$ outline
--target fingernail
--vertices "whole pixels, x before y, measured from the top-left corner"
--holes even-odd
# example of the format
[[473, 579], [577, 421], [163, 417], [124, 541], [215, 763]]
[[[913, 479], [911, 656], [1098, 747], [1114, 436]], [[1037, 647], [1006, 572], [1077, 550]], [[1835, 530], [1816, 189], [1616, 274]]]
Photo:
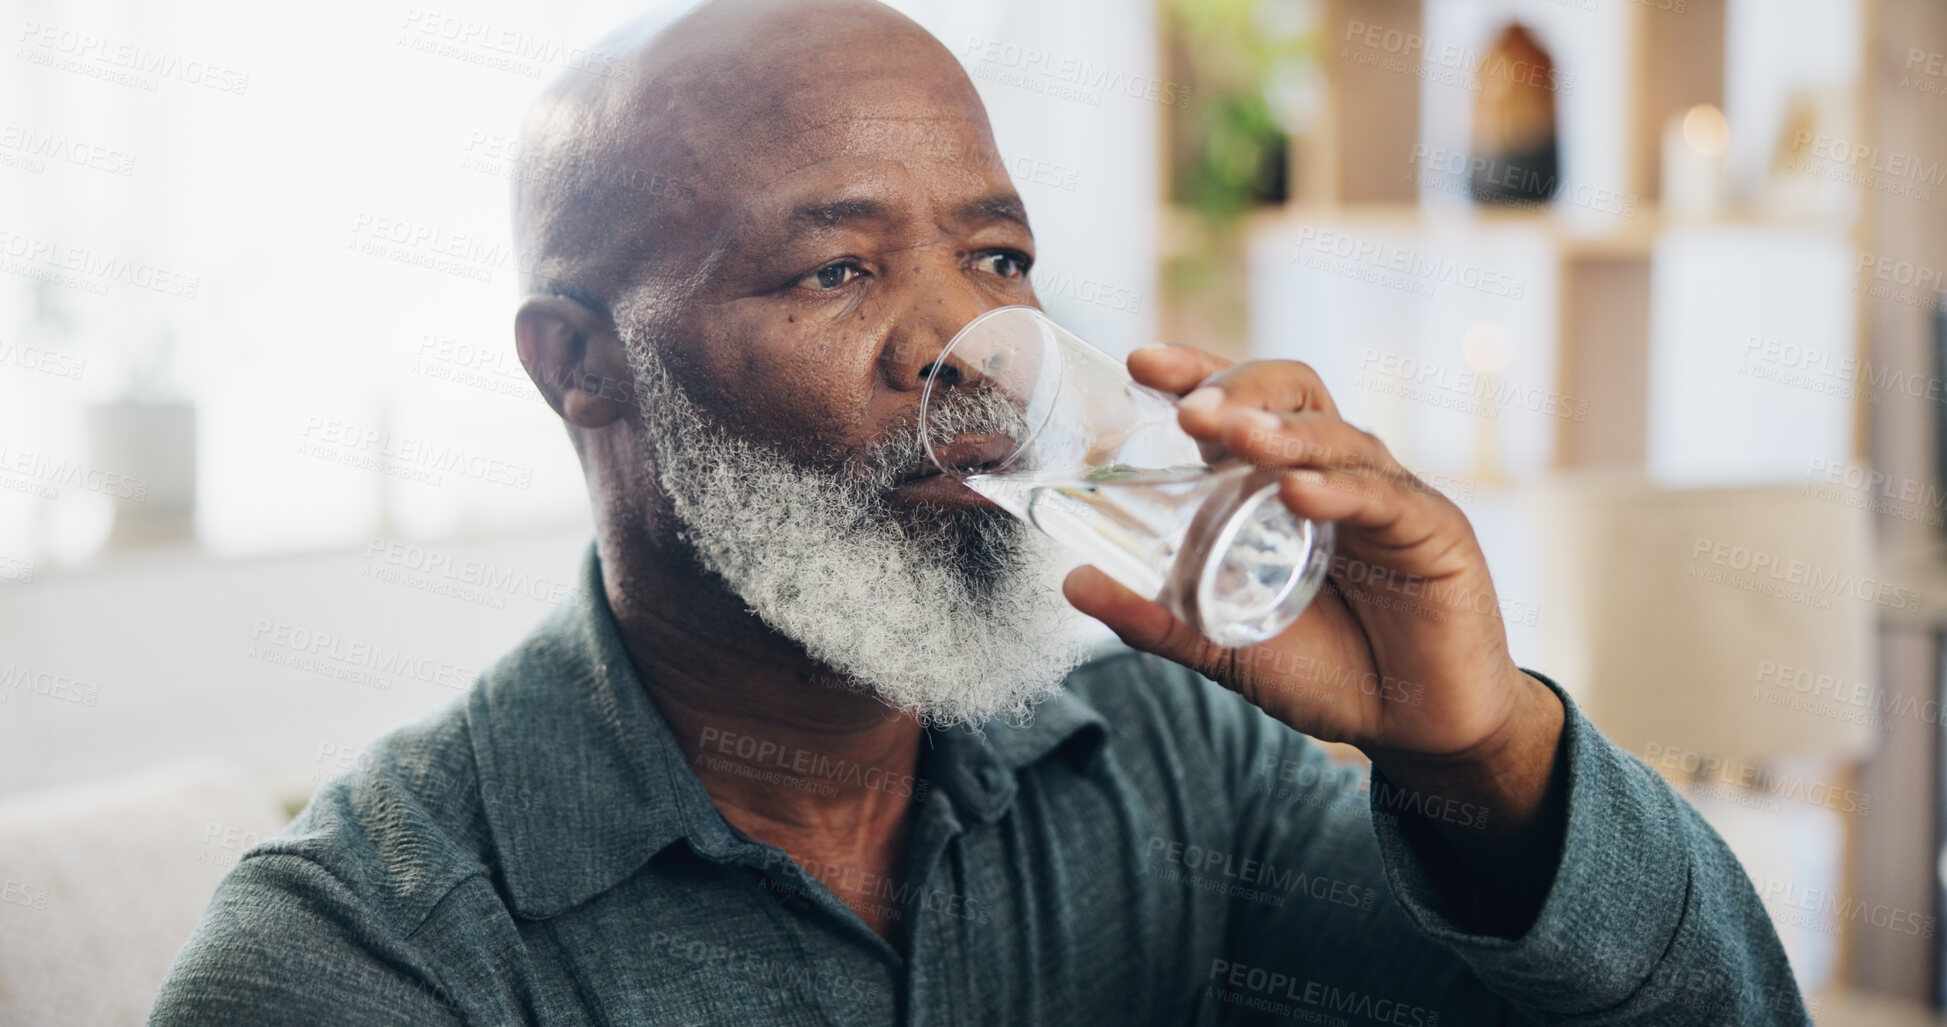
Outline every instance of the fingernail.
[[1130, 357], [1134, 357], [1143, 354], [1155, 354], [1168, 351], [1171, 347], [1166, 344], [1147, 344], [1131, 350]]
[[1206, 386], [1195, 390], [1181, 399], [1178, 404], [1180, 408], [1200, 412], [1210, 412], [1221, 406], [1224, 401], [1224, 394], [1221, 388], [1213, 386]]

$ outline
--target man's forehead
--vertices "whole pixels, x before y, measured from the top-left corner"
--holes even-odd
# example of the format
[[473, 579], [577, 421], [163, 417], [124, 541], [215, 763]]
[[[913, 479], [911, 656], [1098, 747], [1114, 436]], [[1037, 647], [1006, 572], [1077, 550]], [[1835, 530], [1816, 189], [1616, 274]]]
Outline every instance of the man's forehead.
[[[957, 59], [919, 26], [882, 5], [864, 0], [711, 0], [671, 24], [630, 30], [617, 40], [631, 52], [629, 77], [596, 83], [573, 80], [537, 104], [523, 137], [561, 173], [535, 177], [516, 196], [517, 227], [526, 245], [596, 295], [619, 287], [644, 259], [693, 260], [700, 252], [719, 251], [754, 198], [793, 178], [816, 179], [825, 168], [846, 167], [870, 179], [874, 163], [910, 175], [898, 198], [910, 209], [916, 195], [947, 203], [947, 192], [997, 192], [1007, 181], [978, 93]], [[651, 188], [628, 187], [646, 178]]]
[[801, 157], [815, 155], [843, 157], [897, 154], [923, 159], [980, 164], [996, 156], [984, 112], [938, 104], [893, 106], [883, 104], [837, 116], [812, 116], [780, 123], [776, 140], [781, 147]]
[[930, 113], [866, 113], [795, 126], [743, 160], [726, 160], [716, 181], [729, 228], [737, 234], [791, 227], [795, 223], [823, 221], [829, 224], [874, 216], [873, 206], [892, 208], [902, 186], [918, 178], [926, 185], [925, 199], [943, 203], [955, 211], [984, 203], [983, 214], [1026, 222], [984, 122], [950, 110]]
[[734, 107], [700, 103], [686, 113], [683, 134], [688, 149], [726, 185], [735, 184], [744, 191], [760, 187], [800, 169], [847, 158], [887, 158], [984, 167], [999, 162], [984, 109], [973, 96], [943, 95], [928, 81], [901, 76], [860, 83], [850, 90], [826, 82], [786, 91], [773, 102]]

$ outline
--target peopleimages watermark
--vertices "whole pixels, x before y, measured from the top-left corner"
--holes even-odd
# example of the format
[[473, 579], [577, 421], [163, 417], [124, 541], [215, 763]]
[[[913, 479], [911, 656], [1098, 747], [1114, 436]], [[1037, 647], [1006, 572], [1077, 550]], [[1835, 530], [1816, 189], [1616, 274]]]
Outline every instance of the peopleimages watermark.
[[856, 789], [882, 792], [921, 803], [931, 787], [927, 780], [811, 750], [714, 727], [704, 727], [698, 736], [699, 763], [714, 753], [731, 758], [708, 764], [713, 767], [791, 787], [799, 787], [828, 796], [838, 794], [837, 785], [846, 785]]
[[1844, 924], [1855, 923], [1924, 939], [1933, 939], [1937, 922], [1934, 916], [1884, 904], [1868, 903], [1858, 898], [1845, 896], [1835, 889], [1808, 888], [1796, 883], [1751, 873], [1752, 886], [1776, 919], [1836, 936], [1842, 935]]
[[650, 930], [645, 943], [646, 952], [675, 966], [685, 978], [715, 980], [725, 987], [743, 989], [764, 988], [777, 997], [802, 1001], [804, 995], [817, 995], [862, 1006], [868, 1004], [877, 990], [877, 983], [841, 974], [802, 958], [768, 958], [752, 947], [681, 937], [662, 929]]
[[577, 591], [576, 583], [504, 567], [478, 558], [457, 558], [448, 553], [397, 540], [374, 538], [368, 545], [366, 564], [359, 576], [385, 583], [499, 609], [505, 608], [508, 596], [563, 606]]
[[1830, 609], [1832, 597], [1850, 598], [1900, 610], [1918, 610], [1925, 596], [1917, 589], [1896, 585], [1873, 578], [1738, 544], [1734, 542], [1697, 536], [1693, 543], [1686, 578], [1716, 583], [1821, 609]]
[[147, 92], [158, 92], [161, 80], [172, 80], [226, 94], [241, 95], [249, 89], [250, 73], [103, 35], [28, 20], [16, 38], [15, 59], [116, 84], [131, 86]]
[[1402, 814], [1409, 814], [1423, 819], [1483, 831], [1488, 825], [1489, 810], [1485, 806], [1431, 793], [1426, 793], [1392, 784], [1382, 777], [1370, 784], [1374, 816], [1397, 818]]
[[1406, 485], [1418, 491], [1430, 491], [1445, 496], [1460, 505], [1475, 501], [1478, 486], [1474, 481], [1446, 473], [1421, 470], [1409, 470]]
[[1911, 48], [1901, 74], [1901, 87], [1936, 96], [1947, 93], [1947, 55], [1940, 52]]
[[1939, 403], [1946, 394], [1941, 379], [1902, 368], [1875, 364], [1870, 360], [1753, 334], [1742, 344], [1739, 374], [1867, 403], [1879, 403], [1879, 392], [1895, 392]]
[[1368, 778], [1352, 771], [1350, 767], [1327, 759], [1304, 759], [1281, 757], [1274, 754], [1265, 756], [1252, 780], [1251, 790], [1264, 792], [1269, 800], [1328, 810], [1355, 810], [1368, 806], [1370, 801]]
[[349, 770], [369, 767], [374, 757], [369, 750], [355, 746], [327, 741], [322, 741], [314, 757], [315, 767], [310, 777], [313, 783], [321, 783]]
[[1145, 874], [1165, 880], [1181, 880], [1200, 890], [1217, 891], [1228, 896], [1282, 907], [1287, 896], [1303, 896], [1322, 902], [1362, 911], [1370, 911], [1379, 893], [1376, 889], [1305, 871], [1221, 850], [1152, 835], [1144, 845]]
[[421, 335], [408, 371], [451, 384], [477, 389], [524, 402], [543, 402], [543, 395], [537, 385], [577, 391], [618, 402], [634, 402], [633, 385], [619, 377], [607, 377], [570, 366], [544, 373], [542, 382], [536, 383], [521, 364], [511, 343], [478, 346], [455, 338]]
[[1402, 787], [1381, 778], [1370, 781], [1362, 777], [1350, 788], [1340, 786], [1343, 768], [1328, 761], [1300, 759], [1268, 755], [1261, 759], [1253, 789], [1266, 791], [1271, 799], [1330, 809], [1338, 808], [1375, 807], [1374, 814], [1396, 818], [1402, 813], [1461, 827], [1484, 830], [1488, 826], [1490, 809], [1482, 805]]
[[1406, 75], [1475, 93], [1482, 78], [1499, 79], [1568, 95], [1573, 91], [1576, 77], [1550, 64], [1533, 62], [1496, 50], [1484, 55], [1470, 47], [1451, 43], [1429, 50], [1426, 38], [1413, 32], [1349, 18], [1338, 55], [1341, 60]]
[[100, 684], [84, 681], [17, 661], [0, 671], [0, 704], [8, 703], [15, 692], [37, 695], [49, 699], [90, 707], [98, 706], [100, 695]]
[[595, 50], [565, 44], [551, 39], [469, 18], [414, 7], [408, 10], [397, 45], [413, 50], [531, 78], [538, 78], [546, 65], [606, 78], [621, 78], [626, 72], [626, 64], [614, 56]]
[[39, 132], [18, 124], [0, 125], [0, 166], [8, 166], [38, 174], [44, 173], [49, 161], [60, 167], [82, 168], [125, 177], [133, 175], [136, 159], [135, 155], [57, 132]]
[[226, 866], [236, 864], [243, 854], [263, 841], [265, 837], [255, 832], [212, 821], [207, 823], [203, 833], [201, 851], [198, 856], [198, 861]]
[[[1654, 973], [1666, 993], [1680, 996], [1697, 995], [1717, 1002], [1722, 994], [1733, 993], [1762, 1009], [1784, 1013], [1797, 1013], [1800, 1005], [1817, 1019], [1823, 1014], [1820, 997], [1800, 995], [1797, 987], [1788, 980], [1782, 985], [1754, 982], [1741, 972], [1714, 967], [1685, 966], [1666, 952], [1643, 953], [1633, 952], [1604, 957], [1603, 970], [1615, 980], [1642, 981]], [[1568, 940], [1549, 942], [1545, 948], [1556, 957], [1585, 959], [1588, 955], [1585, 932], [1567, 932]]]
[[9, 364], [25, 370], [58, 378], [79, 381], [86, 374], [87, 358], [37, 346], [24, 346], [18, 343], [0, 341], [0, 364]]
[[1895, 694], [1875, 685], [1772, 660], [1760, 660], [1750, 690], [1751, 698], [1773, 705], [1845, 723], [1856, 724], [1883, 731], [1889, 727], [1888, 715], [1932, 725], [1940, 724], [1941, 702], [1936, 698], [1922, 698], [1909, 694]]
[[1566, 204], [1613, 216], [1635, 218], [1643, 205], [1639, 196], [1585, 183], [1564, 183], [1556, 176], [1543, 177], [1531, 164], [1425, 145], [1416, 143], [1408, 168], [1408, 180], [1423, 188], [1470, 198], [1475, 180], [1492, 183], [1523, 195], [1552, 197], [1495, 204], [1498, 210], [1544, 210], [1553, 204]]
[[1887, 300], [1931, 311], [1941, 310], [1944, 278], [1941, 269], [1912, 261], [1861, 252], [1857, 264], [1858, 280], [1855, 285], [1855, 295]]
[[16, 448], [0, 441], [0, 490], [15, 491], [47, 499], [56, 498], [59, 488], [74, 488], [136, 503], [145, 502], [148, 496], [149, 482], [144, 478], [105, 470], [67, 459], [58, 459], [36, 451]]
[[1320, 695], [1327, 689], [1336, 692], [1351, 688], [1363, 695], [1373, 696], [1387, 701], [1416, 706], [1423, 704], [1425, 690], [1423, 686], [1371, 671], [1363, 671], [1335, 662], [1328, 664], [1314, 655], [1295, 653], [1268, 647], [1261, 647], [1251, 651], [1245, 662], [1246, 672], [1253, 674], [1271, 674], [1283, 678], [1295, 678], [1314, 688], [1307, 689]]
[[531, 466], [515, 464], [451, 446], [406, 436], [394, 437], [391, 433], [335, 419], [313, 416], [308, 418], [297, 451], [302, 455], [424, 484], [441, 485], [445, 473], [525, 490], [531, 486], [534, 471]]
[[1473, 589], [1459, 583], [1432, 579], [1335, 553], [1330, 560], [1328, 583], [1343, 599], [1442, 622], [1456, 613], [1471, 613], [1529, 627], [1538, 626], [1538, 608], [1535, 604], [1500, 597], [1490, 590]]
[[1286, 973], [1215, 957], [1206, 980], [1206, 995], [1226, 1004], [1306, 1022], [1345, 1024], [1351, 1022], [1335, 1014], [1360, 1017], [1362, 1021], [1404, 1027], [1438, 1027], [1441, 1017], [1439, 1011], [1318, 981], [1296, 973]]
[[512, 269], [531, 270], [510, 243], [489, 240], [477, 235], [455, 232], [436, 225], [361, 211], [354, 218], [351, 237], [347, 247], [349, 251], [477, 282], [488, 283], [494, 282], [501, 271]]
[[1100, 107], [1103, 97], [1116, 95], [1187, 109], [1193, 92], [1191, 87], [1145, 75], [1131, 74], [1072, 56], [1065, 56], [1031, 46], [1023, 47], [1010, 42], [969, 36], [960, 56], [963, 62], [978, 60], [968, 71], [976, 78], [1021, 88], [1052, 97]]
[[1578, 423], [1587, 421], [1591, 401], [1439, 361], [1366, 347], [1362, 350], [1353, 383], [1355, 387], [1380, 394], [1394, 395], [1487, 419], [1497, 419], [1500, 409], [1511, 408]]
[[1299, 226], [1288, 262], [1314, 270], [1429, 297], [1437, 294], [1437, 287], [1443, 285], [1493, 297], [1521, 301], [1530, 286], [1527, 278], [1425, 251], [1340, 230], [1307, 224]]
[[1936, 481], [1897, 476], [1844, 461], [1812, 457], [1806, 476], [1813, 480], [1804, 486], [1803, 494], [1856, 509], [1867, 509], [1879, 515], [1939, 528], [1947, 520], [1942, 511], [1943, 504], [1947, 504], [1947, 491]]
[[1004, 152], [999, 155], [1010, 176], [1016, 183], [1029, 182], [1071, 192], [1077, 191], [1081, 181], [1081, 170], [1071, 165], [1021, 154], [1009, 154]]
[[1142, 310], [1144, 299], [1142, 291], [1088, 277], [1077, 277], [1071, 270], [1047, 271], [1036, 269], [1031, 277], [1037, 294], [1043, 297], [1058, 295], [1067, 296], [1085, 303], [1134, 314]]
[[0, 879], [0, 902], [35, 910], [46, 910], [51, 894], [47, 888], [9, 878]]
[[[1452, 475], [1435, 472], [1361, 466], [1356, 479], [1342, 484], [1334, 480], [1330, 487], [1359, 495], [1375, 494], [1375, 490], [1387, 486], [1446, 497], [1458, 503], [1472, 502], [1476, 497], [1477, 486], [1475, 482]], [[1267, 448], [1283, 459], [1314, 467], [1336, 466], [1341, 456], [1358, 456], [1306, 439], [1284, 435], [1279, 431], [1253, 429], [1248, 435], [1249, 445]]]
[[31, 584], [34, 580], [38, 565], [34, 561], [10, 556], [0, 556], [0, 582], [10, 582], [18, 584]]
[[1947, 181], [1947, 166], [1914, 155], [1853, 142], [1842, 137], [1800, 129], [1793, 137], [1792, 156], [1785, 163], [1786, 169], [1884, 193], [1926, 201], [1932, 198], [1934, 189]]
[[[1653, 768], [1680, 773], [1691, 779], [1689, 792], [1776, 812], [1783, 808], [1777, 803], [1766, 800], [1764, 796], [1777, 796], [1860, 816], [1868, 815], [1873, 803], [1872, 795], [1787, 773], [1782, 773], [1760, 765], [1700, 753], [1690, 749], [1651, 742], [1645, 744], [1642, 759]], [[1730, 790], [1711, 788], [1713, 784], [1728, 786]]]
[[418, 341], [409, 371], [431, 378], [525, 401], [538, 401], [542, 398], [521, 364], [511, 344], [476, 345], [452, 338], [423, 334]]
[[410, 680], [458, 691], [466, 689], [478, 675], [477, 669], [425, 657], [408, 649], [348, 638], [335, 632], [321, 631], [271, 618], [258, 618], [254, 623], [247, 657], [380, 690], [391, 691], [393, 678]]
[[33, 280], [44, 281], [96, 295], [107, 295], [109, 284], [124, 285], [187, 300], [196, 299], [202, 278], [173, 268], [43, 237], [32, 236], [0, 226], [0, 270]]

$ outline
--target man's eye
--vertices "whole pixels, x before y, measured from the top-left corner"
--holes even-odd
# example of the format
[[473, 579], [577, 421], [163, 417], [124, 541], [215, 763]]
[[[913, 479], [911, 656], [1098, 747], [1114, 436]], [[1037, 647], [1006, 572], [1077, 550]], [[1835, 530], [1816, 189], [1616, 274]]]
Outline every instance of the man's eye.
[[1004, 278], [1016, 278], [1025, 276], [1032, 263], [1025, 255], [1009, 251], [998, 251], [980, 255], [975, 262], [977, 267]]
[[841, 261], [821, 268], [802, 277], [796, 284], [803, 287], [823, 291], [832, 291], [844, 286], [864, 273], [856, 263], [848, 261]]

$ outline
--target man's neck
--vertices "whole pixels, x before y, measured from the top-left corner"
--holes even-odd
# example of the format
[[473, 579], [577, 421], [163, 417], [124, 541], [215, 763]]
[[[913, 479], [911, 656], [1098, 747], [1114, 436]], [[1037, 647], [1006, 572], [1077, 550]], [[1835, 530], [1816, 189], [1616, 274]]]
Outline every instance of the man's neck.
[[863, 908], [848, 891], [863, 894], [860, 885], [896, 877], [912, 811], [927, 790], [916, 780], [922, 725], [808, 656], [801, 647], [771, 630], [717, 579], [679, 561], [648, 557], [641, 548], [620, 547], [613, 564], [604, 546], [604, 590], [632, 665], [710, 797], [729, 822], [754, 839], [778, 846], [854, 906], [882, 935], [888, 932], [898, 912]]

